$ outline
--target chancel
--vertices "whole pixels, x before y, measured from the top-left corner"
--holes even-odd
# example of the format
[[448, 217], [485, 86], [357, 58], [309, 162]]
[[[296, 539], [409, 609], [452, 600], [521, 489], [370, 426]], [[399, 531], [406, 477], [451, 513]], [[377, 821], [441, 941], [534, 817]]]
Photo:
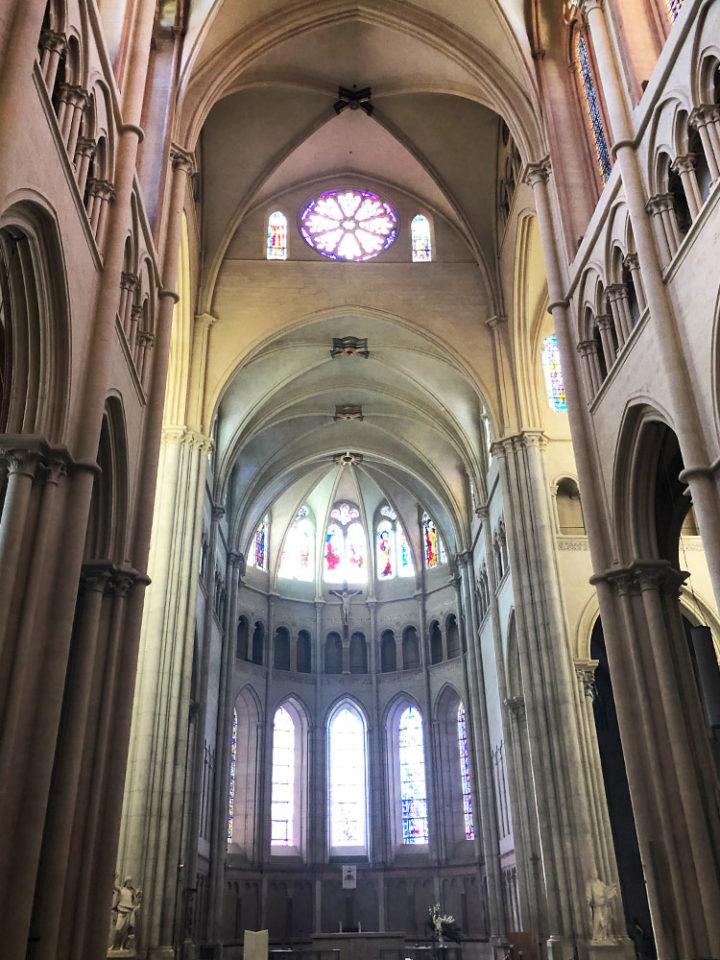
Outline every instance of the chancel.
[[720, 614], [720, 0], [2, 0], [0, 23], [0, 888], [3, 960], [260, 960], [694, 960], [720, 957]]

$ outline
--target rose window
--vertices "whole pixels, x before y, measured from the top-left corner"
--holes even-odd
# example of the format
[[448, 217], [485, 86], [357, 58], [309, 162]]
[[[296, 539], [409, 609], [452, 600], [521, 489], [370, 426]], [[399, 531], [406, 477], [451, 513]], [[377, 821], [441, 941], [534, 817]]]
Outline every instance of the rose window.
[[324, 193], [307, 204], [300, 218], [300, 230], [305, 241], [322, 255], [332, 259], [348, 261], [363, 261], [373, 258], [391, 245], [397, 236], [397, 217], [391, 205], [370, 191], [359, 190], [332, 190]]

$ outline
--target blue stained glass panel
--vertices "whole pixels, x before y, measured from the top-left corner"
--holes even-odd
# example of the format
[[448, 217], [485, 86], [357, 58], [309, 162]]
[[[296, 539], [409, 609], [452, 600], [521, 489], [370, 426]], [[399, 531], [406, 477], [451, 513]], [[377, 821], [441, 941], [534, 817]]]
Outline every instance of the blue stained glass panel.
[[666, 6], [669, 19], [673, 22], [675, 21], [683, 5], [683, 0], [666, 0]]
[[229, 787], [227, 841], [230, 842], [232, 838], [236, 777], [237, 739], [238, 720], [237, 711], [233, 710], [233, 715], [231, 737], [231, 749], [230, 768]]
[[399, 726], [399, 761], [402, 826], [403, 833], [402, 844], [428, 843], [428, 821], [423, 728], [422, 718], [416, 708], [409, 706], [401, 716]]
[[466, 839], [474, 839], [474, 823], [472, 802], [470, 766], [465, 714], [462, 702], [459, 706], [457, 719], [458, 729], [458, 740], [462, 795], [463, 811]]
[[576, 64], [585, 99], [588, 119], [593, 135], [596, 151], [597, 159], [603, 182], [607, 182], [612, 169], [612, 165], [599, 104], [595, 87], [587, 44], [582, 33], [578, 33], [576, 48]]

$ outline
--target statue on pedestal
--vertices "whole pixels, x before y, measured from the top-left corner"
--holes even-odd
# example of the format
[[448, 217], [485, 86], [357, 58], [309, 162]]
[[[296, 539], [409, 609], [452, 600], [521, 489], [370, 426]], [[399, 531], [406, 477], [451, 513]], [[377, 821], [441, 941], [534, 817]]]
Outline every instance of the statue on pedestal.
[[590, 880], [586, 883], [586, 897], [591, 917], [591, 938], [593, 943], [614, 942], [612, 934], [612, 902], [618, 895], [616, 884], [607, 884], [599, 878], [597, 869], [593, 868]]

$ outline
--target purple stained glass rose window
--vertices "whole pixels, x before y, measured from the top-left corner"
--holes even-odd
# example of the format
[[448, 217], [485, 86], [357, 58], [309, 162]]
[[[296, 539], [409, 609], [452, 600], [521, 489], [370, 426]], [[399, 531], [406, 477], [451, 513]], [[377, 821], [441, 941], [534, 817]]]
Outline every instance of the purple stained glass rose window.
[[327, 191], [309, 202], [300, 216], [300, 231], [307, 244], [324, 256], [336, 260], [359, 262], [373, 258], [390, 246], [397, 236], [397, 216], [391, 205], [375, 194], [364, 190], [348, 189]]

